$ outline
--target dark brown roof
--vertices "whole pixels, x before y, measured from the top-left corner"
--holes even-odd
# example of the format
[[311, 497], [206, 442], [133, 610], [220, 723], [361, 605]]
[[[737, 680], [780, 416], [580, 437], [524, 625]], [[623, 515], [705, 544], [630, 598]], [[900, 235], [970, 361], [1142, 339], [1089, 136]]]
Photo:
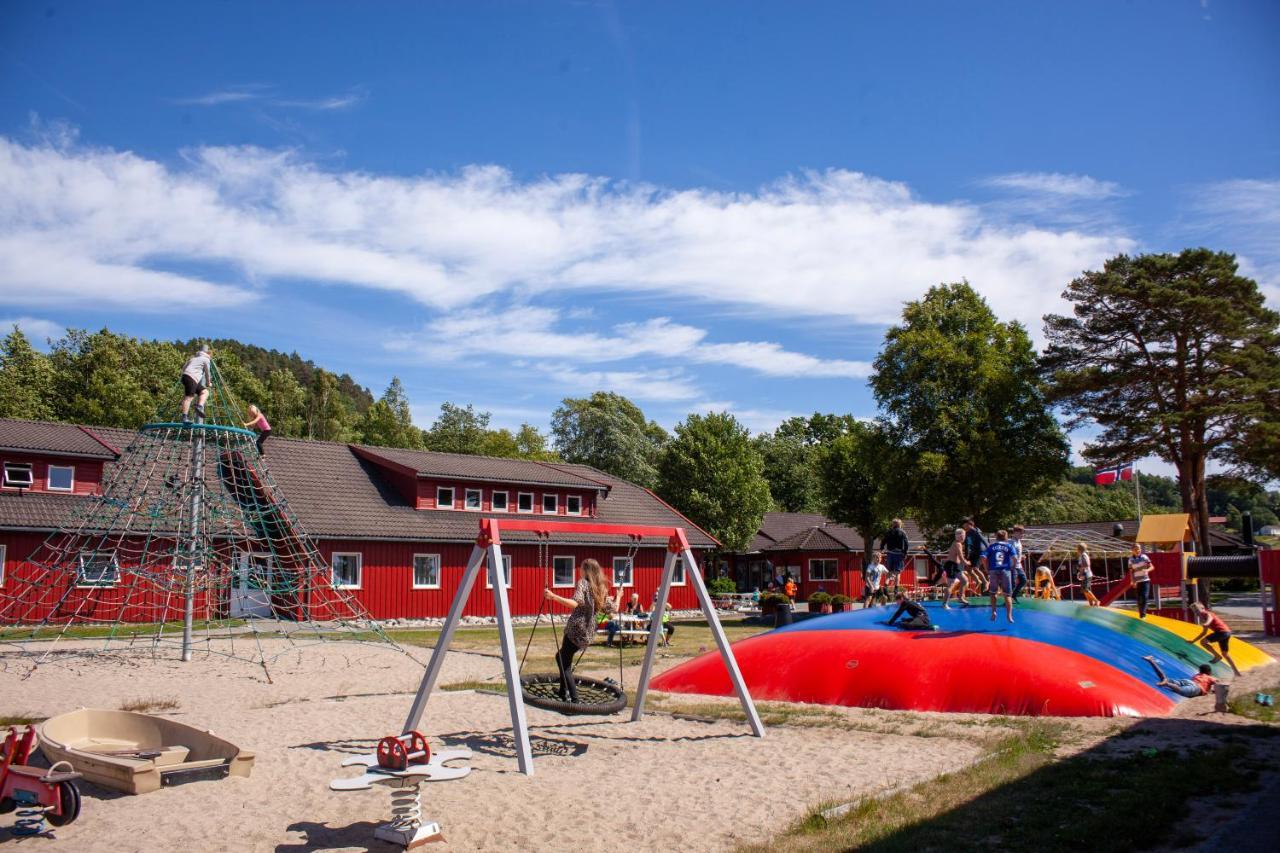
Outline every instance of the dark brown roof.
[[853, 531], [842, 527], [838, 531], [833, 527], [811, 527], [790, 536], [764, 549], [766, 551], [801, 551], [862, 550], [862, 539]]
[[76, 425], [16, 419], [0, 419], [0, 450], [38, 452], [43, 455], [51, 455], [99, 459], [113, 459], [115, 454], [92, 436], [90, 432]]
[[[1138, 519], [1125, 519], [1121, 520], [1046, 524], [1041, 527], [1066, 530], [1087, 530], [1107, 536], [1116, 536], [1114, 529], [1116, 525], [1120, 525], [1124, 531], [1117, 537], [1132, 540], [1137, 536], [1139, 524]], [[1246, 549], [1242, 539], [1220, 527], [1210, 525], [1210, 546], [1216, 550], [1227, 549]]]
[[[862, 552], [864, 548], [863, 537], [850, 527], [834, 522], [821, 514], [772, 512], [765, 515], [760, 528], [748, 548], [748, 553], [760, 551], [813, 550], [846, 550]], [[916, 523], [910, 519], [903, 519], [903, 528], [912, 547], [923, 545], [926, 539]]]
[[376, 460], [381, 459], [415, 472], [418, 477], [445, 478], [485, 482], [525, 484], [539, 486], [583, 488], [602, 491], [608, 487], [597, 479], [591, 479], [563, 470], [563, 466], [527, 460], [404, 449], [354, 445], [359, 453]]
[[[267, 468], [307, 535], [329, 538], [470, 542], [478, 534], [478, 516], [512, 517], [502, 513], [493, 514], [451, 510], [415, 510], [383, 477], [377, 464], [361, 457], [347, 444], [275, 437], [268, 444]], [[603, 523], [685, 527], [691, 546], [712, 547], [714, 540], [646, 490], [587, 466], [558, 463], [549, 471], [564, 484], [588, 483], [604, 490], [597, 499], [598, 517], [591, 520]], [[0, 493], [0, 528], [51, 529], [60, 525], [70, 511], [88, 498], [62, 495]], [[125, 450], [138, 435], [130, 430], [94, 429], [104, 440]], [[612, 536], [575, 535], [571, 541], [592, 544], [628, 542], [624, 535]], [[516, 541], [530, 541], [533, 535], [514, 532], [503, 537]], [[64, 425], [45, 423], [43, 427], [60, 427]], [[471, 458], [442, 454], [460, 460]]]

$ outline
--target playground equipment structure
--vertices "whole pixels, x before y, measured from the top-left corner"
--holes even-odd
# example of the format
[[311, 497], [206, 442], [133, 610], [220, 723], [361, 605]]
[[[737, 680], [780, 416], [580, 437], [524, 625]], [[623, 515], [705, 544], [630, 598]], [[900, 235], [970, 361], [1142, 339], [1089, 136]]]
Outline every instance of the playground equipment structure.
[[28, 727], [20, 736], [16, 727], [10, 727], [0, 755], [0, 814], [17, 810], [17, 821], [12, 831], [17, 836], [44, 835], [47, 831], [43, 825], [46, 821], [56, 827], [71, 823], [78, 817], [81, 806], [81, 797], [75, 782], [81, 775], [64, 762], [56, 762], [48, 770], [26, 765], [34, 748], [35, 729]]
[[479, 521], [479, 533], [438, 640], [403, 727], [405, 733], [417, 729], [444, 662], [445, 657], [475, 581], [483, 565], [487, 567], [493, 594], [519, 771], [527, 775], [533, 775], [532, 752], [528, 733], [518, 659], [513, 634], [507, 588], [502, 576], [502, 530], [531, 532], [548, 537], [555, 532], [638, 537], [657, 536], [667, 540], [667, 551], [657, 598], [653, 607], [646, 650], [634, 702], [632, 722], [641, 720], [654, 661], [662, 630], [661, 614], [665, 611], [677, 559], [682, 559], [724, 664], [754, 736], [764, 737], [764, 728], [719, 621], [683, 528], [519, 519], [484, 518]]
[[[0, 594], [0, 643], [17, 644], [43, 661], [51, 655], [175, 647], [184, 662], [200, 651], [251, 660], [262, 665], [284, 652], [315, 641], [354, 640], [394, 645], [353, 596], [334, 585], [331, 568], [302, 530], [256, 448], [256, 434], [238, 426], [242, 417], [214, 368], [206, 418], [189, 423], [165, 419], [143, 425], [112, 466], [99, 494], [89, 497], [8, 578]], [[287, 642], [274, 655], [262, 645], [262, 634]]]

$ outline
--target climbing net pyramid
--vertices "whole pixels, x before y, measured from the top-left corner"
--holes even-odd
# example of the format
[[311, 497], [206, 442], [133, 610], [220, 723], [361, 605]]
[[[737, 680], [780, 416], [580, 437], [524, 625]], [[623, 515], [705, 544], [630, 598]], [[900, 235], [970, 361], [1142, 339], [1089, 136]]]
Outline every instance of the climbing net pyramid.
[[214, 368], [206, 415], [186, 424], [172, 416], [143, 425], [105, 477], [100, 494], [87, 499], [10, 575], [0, 593], [0, 646], [15, 647], [38, 662], [61, 656], [173, 648], [187, 661], [198, 655], [220, 655], [265, 664], [302, 645], [341, 640], [395, 645], [352, 596], [334, 585], [331, 568], [306, 535], [256, 449], [256, 434], [239, 426], [243, 420]]

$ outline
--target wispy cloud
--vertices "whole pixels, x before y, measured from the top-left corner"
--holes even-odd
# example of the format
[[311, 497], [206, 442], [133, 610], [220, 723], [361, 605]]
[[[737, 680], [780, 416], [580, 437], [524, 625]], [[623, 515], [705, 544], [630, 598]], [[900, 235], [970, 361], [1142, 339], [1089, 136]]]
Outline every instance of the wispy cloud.
[[536, 371], [567, 392], [585, 394], [601, 390], [609, 390], [638, 401], [662, 403], [667, 402], [683, 402], [705, 396], [694, 379], [680, 370], [584, 370], [574, 365], [560, 364], [532, 365]]
[[388, 349], [430, 353], [434, 358], [463, 359], [479, 354], [597, 364], [637, 358], [673, 359], [681, 362], [735, 366], [774, 377], [836, 378], [866, 378], [872, 371], [868, 362], [821, 358], [788, 350], [776, 343], [764, 341], [707, 342], [708, 331], [663, 317], [614, 325], [609, 335], [586, 329], [560, 330], [561, 312], [555, 309], [520, 305], [504, 310], [452, 311], [431, 320], [419, 334], [398, 336], [387, 343]]
[[1280, 180], [1237, 179], [1213, 183], [1196, 189], [1190, 201], [1191, 219], [1189, 224], [1202, 242], [1221, 241], [1222, 248], [1238, 254], [1244, 274], [1258, 278], [1274, 304], [1280, 306]]
[[1056, 196], [1070, 199], [1097, 200], [1114, 198], [1127, 195], [1121, 186], [1114, 182], [1101, 180], [1085, 175], [1036, 172], [1019, 172], [994, 176], [982, 181], [984, 185], [999, 189]]
[[362, 87], [354, 87], [342, 93], [316, 98], [283, 97], [275, 94], [274, 87], [266, 84], [250, 84], [210, 92], [200, 95], [172, 99], [175, 104], [195, 106], [216, 106], [238, 103], [253, 102], [271, 106], [320, 111], [343, 110], [357, 105], [366, 99], [367, 91]]
[[[923, 202], [902, 184], [842, 170], [803, 173], [741, 194], [698, 189], [677, 191], [569, 173], [520, 182], [501, 167], [477, 166], [452, 174], [402, 177], [325, 169], [293, 152], [250, 148], [199, 148], [172, 166], [128, 152], [74, 146], [28, 145], [0, 140], [0, 303], [158, 306], [223, 304], [255, 298], [255, 291], [234, 282], [248, 279], [265, 289], [277, 278], [397, 292], [437, 310], [457, 311], [501, 296], [614, 292], [702, 301], [764, 316], [817, 317], [878, 325], [898, 318], [902, 304], [936, 283], [969, 278], [1000, 313], [1038, 330], [1043, 312], [1057, 309], [1062, 283], [1135, 244], [1123, 235], [1029, 225], [990, 215], [979, 204]], [[753, 357], [763, 366], [784, 354], [756, 343], [749, 352], [728, 343], [707, 350], [706, 358]], [[698, 335], [673, 323], [662, 334]], [[230, 281], [217, 281], [217, 273], [168, 270], [223, 270]]]

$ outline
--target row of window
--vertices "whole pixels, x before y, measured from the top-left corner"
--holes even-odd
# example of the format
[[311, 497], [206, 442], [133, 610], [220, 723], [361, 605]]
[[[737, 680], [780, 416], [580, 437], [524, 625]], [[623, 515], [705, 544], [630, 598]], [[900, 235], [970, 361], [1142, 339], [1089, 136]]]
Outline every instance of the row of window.
[[[463, 496], [460, 502], [456, 503], [456, 489], [448, 486], [438, 486], [436, 493], [436, 509], [463, 509], [471, 511], [479, 511], [483, 509], [483, 490], [468, 488], [463, 490]], [[490, 506], [492, 512], [509, 512], [509, 492], [495, 490], [490, 493]], [[535, 492], [518, 492], [515, 512], [520, 513], [533, 513], [535, 506]], [[543, 514], [559, 514], [559, 494], [545, 493], [541, 497]], [[577, 495], [568, 495], [565, 499], [565, 514], [575, 516], [582, 515], [582, 498]]]
[[[333, 583], [337, 588], [358, 589], [362, 587], [362, 556], [358, 551], [331, 554], [332, 578]], [[441, 585], [441, 558], [439, 554], [414, 554], [412, 588], [417, 589], [439, 589]], [[552, 585], [556, 587], [571, 588], [576, 584], [576, 558], [572, 556], [554, 556], [552, 560]], [[633, 586], [633, 563], [628, 557], [614, 557], [612, 565], [612, 582], [615, 587], [625, 588]], [[677, 557], [672, 584], [679, 586], [686, 584], [682, 557]], [[503, 576], [506, 587], [511, 587], [511, 555], [503, 555]], [[486, 571], [486, 588], [493, 588]]]
[[[815, 558], [808, 561], [809, 565], [808, 578], [810, 582], [834, 582], [838, 580], [838, 560], [834, 558]], [[765, 561], [753, 561], [750, 566], [751, 570], [755, 573], [763, 572], [766, 567]], [[794, 576], [799, 576], [799, 567], [786, 567], [786, 571], [791, 571]], [[781, 571], [783, 567], [777, 567], [774, 571]]]
[[[31, 489], [34, 483], [33, 463], [5, 462], [3, 466], [3, 477], [2, 484], [4, 488]], [[47, 464], [46, 487], [49, 491], [70, 492], [74, 490], [75, 478], [75, 467], [70, 465], [66, 466]]]

